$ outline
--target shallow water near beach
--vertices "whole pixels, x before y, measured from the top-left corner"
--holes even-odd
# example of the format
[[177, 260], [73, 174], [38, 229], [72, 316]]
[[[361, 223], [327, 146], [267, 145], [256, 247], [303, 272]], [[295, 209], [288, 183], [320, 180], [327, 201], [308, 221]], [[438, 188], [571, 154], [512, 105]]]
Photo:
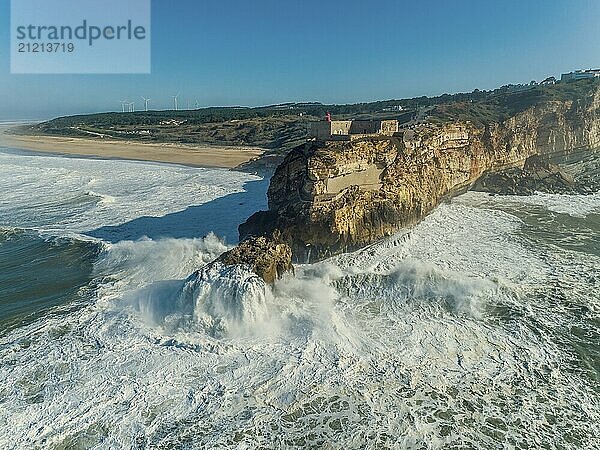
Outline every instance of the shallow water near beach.
[[[267, 180], [239, 172], [144, 163], [29, 155], [0, 149], [0, 431], [0, 448], [476, 448], [598, 448], [600, 432], [600, 195], [573, 196], [540, 194], [529, 197], [496, 197], [471, 192], [442, 205], [417, 226], [357, 252], [297, 268], [295, 277], [288, 276], [266, 291], [248, 272], [222, 271], [200, 282], [189, 276], [237, 242], [237, 225], [266, 204]], [[250, 287], [243, 292], [234, 290], [241, 279]]]

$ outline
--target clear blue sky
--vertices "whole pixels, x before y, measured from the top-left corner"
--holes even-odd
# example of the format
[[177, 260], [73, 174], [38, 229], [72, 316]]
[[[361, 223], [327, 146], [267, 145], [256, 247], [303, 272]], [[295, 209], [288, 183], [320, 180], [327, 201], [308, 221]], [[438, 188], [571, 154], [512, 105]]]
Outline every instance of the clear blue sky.
[[291, 101], [312, 101], [343, 103], [488, 89], [508, 83], [528, 82], [574, 69], [600, 66], [600, 0], [432, 0], [426, 1], [382, 0], [377, 2], [322, 0], [153, 0], [152, 5], [152, 73], [148, 75], [10, 75], [9, 52], [9, 0], [0, 0], [0, 121], [15, 118], [43, 118], [57, 115], [121, 109], [118, 101], [124, 98], [136, 100], [139, 109], [142, 95], [152, 98], [151, 107], [161, 109], [172, 106], [171, 94], [180, 93], [180, 105], [197, 99], [200, 105], [260, 105]]

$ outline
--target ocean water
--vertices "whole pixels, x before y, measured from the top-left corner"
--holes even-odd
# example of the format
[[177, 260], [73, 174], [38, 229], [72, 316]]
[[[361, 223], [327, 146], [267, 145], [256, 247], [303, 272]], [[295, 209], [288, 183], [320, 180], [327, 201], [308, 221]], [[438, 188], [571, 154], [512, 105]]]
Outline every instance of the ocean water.
[[265, 205], [266, 180], [244, 173], [133, 162], [37, 156], [0, 149], [0, 448], [101, 449], [266, 448], [600, 448], [600, 195], [501, 197], [471, 192], [440, 206], [419, 225], [355, 253], [296, 268], [296, 273], [268, 288], [243, 268], [217, 268], [193, 274], [236, 242], [236, 225]]

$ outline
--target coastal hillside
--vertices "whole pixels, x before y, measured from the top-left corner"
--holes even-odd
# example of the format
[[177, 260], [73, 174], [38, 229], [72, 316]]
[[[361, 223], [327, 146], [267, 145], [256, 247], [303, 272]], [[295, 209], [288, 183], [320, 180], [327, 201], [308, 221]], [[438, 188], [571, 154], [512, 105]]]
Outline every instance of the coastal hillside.
[[404, 128], [393, 136], [360, 136], [347, 140], [310, 141], [289, 153], [272, 178], [268, 193], [269, 210], [257, 213], [239, 228], [241, 237], [276, 234], [280, 239], [291, 247], [295, 260], [301, 262], [318, 260], [332, 255], [357, 249], [419, 221], [444, 199], [468, 189], [482, 174], [522, 165], [533, 155], [557, 156], [575, 152], [584, 153], [600, 144], [600, 84], [594, 81], [537, 88], [519, 93], [491, 96], [484, 102], [444, 104], [432, 109], [429, 121]]
[[217, 107], [192, 110], [164, 111], [113, 112], [97, 114], [62, 117], [38, 124], [21, 128], [20, 132], [24, 134], [77, 137], [97, 139], [124, 140], [149, 143], [200, 144], [260, 147], [276, 153], [284, 154], [305, 141], [310, 122], [320, 120], [329, 112], [336, 119], [395, 119], [406, 126], [427, 122], [436, 124], [457, 121], [469, 121], [477, 125], [484, 125], [503, 121], [535, 105], [551, 101], [578, 101], [594, 84], [595, 80], [583, 80], [576, 82], [547, 85], [507, 85], [491, 91], [476, 90], [470, 93], [446, 94], [435, 97], [424, 97], [342, 105], [331, 105], [316, 103], [290, 103], [257, 108], [235, 107]]

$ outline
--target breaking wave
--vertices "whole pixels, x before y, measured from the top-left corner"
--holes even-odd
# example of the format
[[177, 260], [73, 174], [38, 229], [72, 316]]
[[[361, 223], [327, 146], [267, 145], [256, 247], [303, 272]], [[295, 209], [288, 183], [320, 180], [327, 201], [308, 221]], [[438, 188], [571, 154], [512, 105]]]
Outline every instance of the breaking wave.
[[[208, 264], [230, 247], [215, 233], [201, 239], [160, 237], [102, 242], [91, 271], [94, 283], [82, 308], [57, 316], [51, 315], [14, 329], [0, 337], [0, 423], [0, 447], [91, 448], [458, 448], [539, 447], [590, 448], [600, 446], [600, 400], [598, 395], [600, 255], [587, 250], [598, 237], [597, 209], [589, 209], [583, 217], [560, 213], [548, 201], [533, 211], [527, 201], [505, 200], [471, 194], [441, 206], [417, 226], [355, 253], [296, 268], [296, 276], [286, 276], [270, 287], [245, 268]], [[536, 228], [543, 210], [578, 224], [569, 243], [557, 242]], [[551, 201], [564, 206], [572, 199], [555, 196]]]

